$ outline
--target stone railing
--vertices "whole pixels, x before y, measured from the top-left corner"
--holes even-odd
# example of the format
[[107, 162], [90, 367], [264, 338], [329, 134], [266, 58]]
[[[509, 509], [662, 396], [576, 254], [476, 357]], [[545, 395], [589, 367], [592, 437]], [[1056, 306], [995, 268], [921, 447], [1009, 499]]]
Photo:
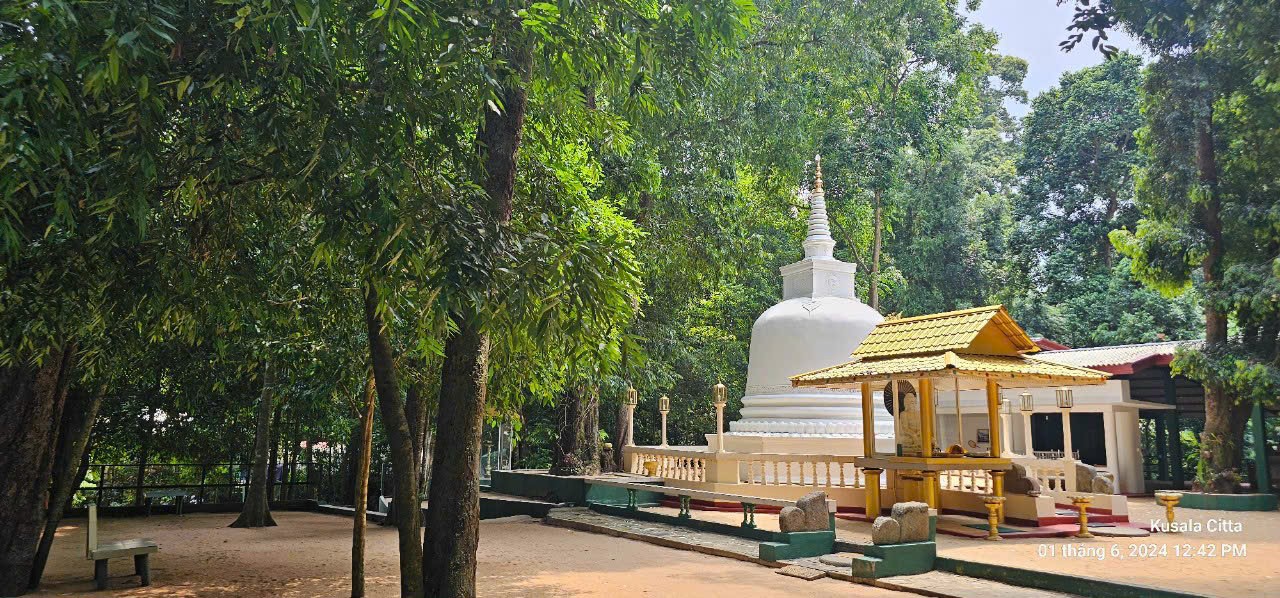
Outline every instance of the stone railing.
[[1048, 459], [1036, 458], [1034, 459], [1017, 459], [1016, 462], [1024, 467], [1029, 478], [1036, 479], [1040, 484], [1042, 493], [1075, 491], [1074, 479], [1069, 479], [1065, 462], [1061, 459]]
[[751, 485], [782, 486], [794, 485], [839, 488], [862, 488], [865, 481], [863, 473], [853, 462], [856, 457], [848, 456], [799, 454], [734, 454], [733, 458], [739, 461], [739, 483]]
[[[1049, 450], [1047, 451], [1033, 451], [1033, 456], [1037, 459], [1045, 460], [1054, 459], [1058, 460], [1062, 459], [1064, 455], [1064, 451], [1058, 450]], [[1073, 458], [1079, 460], [1080, 458], [1079, 451], [1073, 451]]]
[[[699, 447], [680, 448], [676, 447], [627, 447], [630, 458], [628, 471], [633, 474], [650, 475], [666, 479], [700, 482], [707, 481], [707, 460], [714, 457], [716, 453], [709, 453]], [[646, 467], [645, 463], [655, 463], [655, 470], [651, 473]]]
[[967, 469], [963, 470], [945, 470], [939, 472], [939, 487], [944, 490], [958, 491], [982, 494], [991, 494], [994, 489], [990, 472], [985, 470], [978, 470]]
[[[783, 454], [712, 452], [703, 447], [669, 447], [636, 446], [625, 448], [629, 473], [650, 475], [645, 463], [651, 463], [653, 467], [652, 475], [669, 480], [757, 486], [799, 486], [858, 489], [863, 488], [865, 481], [863, 473], [853, 462], [856, 457], [847, 455]], [[886, 484], [887, 476], [880, 481], [883, 488]]]

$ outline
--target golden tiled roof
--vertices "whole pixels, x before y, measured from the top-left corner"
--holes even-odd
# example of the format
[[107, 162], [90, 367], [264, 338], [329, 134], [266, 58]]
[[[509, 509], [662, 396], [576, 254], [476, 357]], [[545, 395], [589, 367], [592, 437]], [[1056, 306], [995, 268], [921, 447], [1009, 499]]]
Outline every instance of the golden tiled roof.
[[1017, 353], [1029, 353], [1039, 351], [1038, 347], [1012, 319], [1001, 304], [963, 310], [885, 321], [879, 324], [851, 355], [856, 358], [876, 358], [937, 353], [945, 351], [961, 351], [969, 349], [986, 327], [992, 326], [1001, 333]]
[[794, 386], [822, 386], [882, 380], [890, 377], [931, 377], [941, 374], [977, 377], [1037, 378], [1059, 383], [1082, 384], [1096, 384], [1104, 382], [1110, 375], [1095, 370], [1047, 362], [1024, 356], [1007, 356], [964, 354], [947, 351], [938, 354], [877, 359], [856, 358], [850, 362], [791, 377]]

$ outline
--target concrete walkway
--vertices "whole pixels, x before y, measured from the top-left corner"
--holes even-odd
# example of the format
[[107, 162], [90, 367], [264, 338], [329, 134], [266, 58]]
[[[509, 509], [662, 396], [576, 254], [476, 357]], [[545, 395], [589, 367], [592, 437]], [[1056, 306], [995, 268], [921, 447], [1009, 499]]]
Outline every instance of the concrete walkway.
[[[757, 541], [660, 523], [642, 521], [601, 514], [585, 508], [552, 509], [543, 522], [549, 525], [603, 534], [755, 563], [774, 568], [796, 565], [821, 571], [828, 577], [888, 589], [941, 598], [1063, 598], [1071, 595], [1032, 589], [938, 571], [914, 576], [889, 577], [876, 580], [867, 580], [855, 578], [842, 568], [827, 565], [814, 558], [774, 562], [760, 560]], [[796, 584], [805, 583], [797, 579]]]

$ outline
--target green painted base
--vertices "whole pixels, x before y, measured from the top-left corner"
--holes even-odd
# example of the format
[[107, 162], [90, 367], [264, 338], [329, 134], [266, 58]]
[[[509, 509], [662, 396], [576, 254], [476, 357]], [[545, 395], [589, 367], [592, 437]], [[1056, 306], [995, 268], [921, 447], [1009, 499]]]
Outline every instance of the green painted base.
[[1080, 576], [1054, 573], [1038, 570], [960, 560], [940, 556], [934, 561], [937, 570], [965, 576], [990, 580], [1011, 585], [1094, 598], [1195, 598], [1201, 595]]
[[1178, 506], [1193, 509], [1236, 511], [1271, 511], [1277, 509], [1278, 499], [1277, 495], [1271, 494], [1216, 494], [1187, 492], [1183, 494]]
[[852, 576], [864, 578], [877, 578], [901, 575], [914, 575], [932, 571], [937, 552], [935, 542], [929, 541], [891, 545], [871, 545], [865, 546], [863, 555], [853, 558]]
[[835, 539], [835, 533], [831, 531], [817, 531], [813, 532], [801, 532], [777, 533], [781, 541], [763, 542], [759, 545], [759, 554], [761, 559], [769, 561], [776, 561], [789, 559], [814, 557], [832, 553]]
[[558, 502], [582, 504], [586, 501], [587, 489], [584, 478], [553, 476], [544, 471], [516, 470], [514, 471], [493, 471], [490, 485], [494, 492]]
[[[590, 484], [588, 479], [583, 477], [553, 476], [544, 471], [528, 470], [515, 470], [513, 471], [493, 471], [490, 485], [493, 492], [555, 502], [583, 505], [590, 503], [597, 503], [617, 505], [626, 505], [628, 501], [627, 490], [622, 488]], [[637, 500], [642, 504], [658, 504], [663, 496], [656, 493], [637, 492]]]
[[[619, 506], [592, 502], [588, 505], [591, 510], [604, 514], [640, 520], [680, 526], [715, 533], [739, 537], [762, 542], [785, 542], [785, 534], [777, 532], [752, 528], [746, 528], [736, 524], [728, 524], [690, 518], [681, 518], [677, 516], [650, 511], [629, 509], [625, 506]], [[834, 534], [834, 532], [818, 532], [823, 533]]]

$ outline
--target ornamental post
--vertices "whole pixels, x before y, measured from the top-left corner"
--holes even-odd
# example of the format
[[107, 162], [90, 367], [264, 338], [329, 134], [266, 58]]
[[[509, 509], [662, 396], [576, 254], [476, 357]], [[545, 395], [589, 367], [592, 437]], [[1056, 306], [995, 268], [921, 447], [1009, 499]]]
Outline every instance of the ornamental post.
[[670, 399], [665, 394], [659, 398], [659, 409], [661, 417], [661, 447], [668, 447], [667, 424], [667, 415], [670, 410]]
[[724, 452], [724, 436], [723, 432], [724, 416], [724, 409], [727, 403], [727, 387], [721, 383], [717, 383], [713, 388], [713, 401], [717, 414], [717, 452]]

